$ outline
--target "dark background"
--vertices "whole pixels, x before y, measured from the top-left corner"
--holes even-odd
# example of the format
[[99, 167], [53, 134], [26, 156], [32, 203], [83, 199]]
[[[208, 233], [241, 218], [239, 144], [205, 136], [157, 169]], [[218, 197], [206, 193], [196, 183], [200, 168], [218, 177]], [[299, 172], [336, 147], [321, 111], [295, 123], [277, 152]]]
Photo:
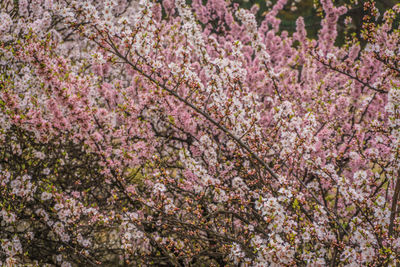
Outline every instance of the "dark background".
[[[320, 27], [321, 20], [324, 15], [322, 7], [318, 0], [301, 0], [297, 3], [293, 0], [288, 0], [288, 1], [283, 10], [281, 10], [278, 16], [281, 20], [280, 29], [281, 31], [285, 30], [292, 34], [296, 29], [296, 19], [301, 15], [304, 19], [309, 39], [310, 38], [316, 38]], [[334, 0], [334, 5], [337, 6], [344, 5], [348, 7], [348, 12], [339, 19], [338, 29], [339, 35], [337, 40], [337, 44], [342, 44], [345, 40], [347, 35], [349, 37], [354, 34], [358, 37], [360, 37], [362, 27], [361, 27], [364, 16], [369, 14], [368, 10], [364, 10], [364, 4], [371, 1], [363, 0]], [[264, 14], [273, 6], [267, 7], [265, 0], [249, 0], [245, 1], [241, 0], [233, 0], [233, 2], [237, 3], [244, 8], [250, 8], [254, 5], [259, 5], [259, 10], [256, 16], [258, 21], [261, 22]], [[379, 22], [382, 18], [385, 11], [400, 2], [399, 0], [381, 0], [375, 1], [375, 5], [380, 11], [380, 16], [377, 21]], [[347, 25], [343, 22], [348, 15], [352, 18], [352, 23]], [[276, 0], [270, 0], [272, 4], [276, 3]], [[292, 10], [292, 6], [296, 6], [295, 10]]]

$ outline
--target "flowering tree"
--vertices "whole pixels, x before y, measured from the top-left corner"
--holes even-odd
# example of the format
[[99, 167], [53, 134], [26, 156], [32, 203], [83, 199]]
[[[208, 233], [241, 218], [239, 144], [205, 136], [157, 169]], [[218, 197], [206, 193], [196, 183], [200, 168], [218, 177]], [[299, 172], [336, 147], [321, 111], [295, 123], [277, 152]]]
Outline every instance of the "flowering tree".
[[[386, 12], [380, 25], [366, 21], [363, 36], [369, 44], [363, 49], [355, 39], [340, 47], [335, 46], [337, 20], [347, 11], [344, 7], [335, 7], [330, 0], [321, 0], [325, 14], [318, 40], [307, 39], [302, 18], [297, 19], [297, 32], [291, 37], [285, 32], [279, 33], [279, 20], [275, 17], [287, 1], [279, 0], [258, 25], [254, 17], [255, 9], [248, 11], [221, 0], [193, 1], [189, 7], [183, 0], [145, 1], [138, 3], [129, 0], [83, 1], [61, 0], [1, 1], [0, 52], [0, 183], [0, 221], [1, 263], [10, 266], [25, 264], [66, 266], [97, 265], [223, 266], [227, 265], [290, 266], [349, 266], [372, 265], [395, 266], [400, 260], [400, 149], [400, 30], [394, 21], [400, 12], [399, 4]], [[365, 6], [374, 12], [373, 2]]]

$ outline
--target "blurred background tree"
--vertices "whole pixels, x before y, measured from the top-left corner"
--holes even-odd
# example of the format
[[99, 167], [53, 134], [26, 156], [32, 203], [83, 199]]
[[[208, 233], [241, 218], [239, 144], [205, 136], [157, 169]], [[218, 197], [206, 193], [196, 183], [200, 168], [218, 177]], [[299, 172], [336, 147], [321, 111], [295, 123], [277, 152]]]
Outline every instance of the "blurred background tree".
[[[280, 30], [289, 32], [291, 35], [296, 29], [296, 19], [301, 15], [304, 19], [305, 23], [309, 39], [310, 38], [316, 38], [320, 27], [321, 20], [324, 16], [321, 4], [319, 0], [288, 0], [288, 1], [284, 8], [280, 12], [278, 16], [281, 20]], [[347, 37], [354, 35], [360, 38], [362, 27], [362, 22], [364, 17], [370, 14], [370, 10], [366, 10], [364, 7], [365, 3], [372, 2], [369, 0], [334, 0], [334, 4], [337, 6], [344, 5], [348, 8], [348, 13], [339, 19], [337, 44], [343, 44]], [[233, 0], [234, 3], [238, 3], [241, 7], [249, 9], [255, 5], [259, 6], [259, 9], [256, 15], [259, 22], [261, 22], [265, 13], [269, 11], [276, 2], [276, 0]], [[380, 0], [375, 2], [375, 7], [379, 10], [378, 15], [382, 15], [388, 9], [400, 2], [400, 0]], [[370, 19], [379, 21], [382, 16], [378, 16], [377, 18], [370, 18]]]

